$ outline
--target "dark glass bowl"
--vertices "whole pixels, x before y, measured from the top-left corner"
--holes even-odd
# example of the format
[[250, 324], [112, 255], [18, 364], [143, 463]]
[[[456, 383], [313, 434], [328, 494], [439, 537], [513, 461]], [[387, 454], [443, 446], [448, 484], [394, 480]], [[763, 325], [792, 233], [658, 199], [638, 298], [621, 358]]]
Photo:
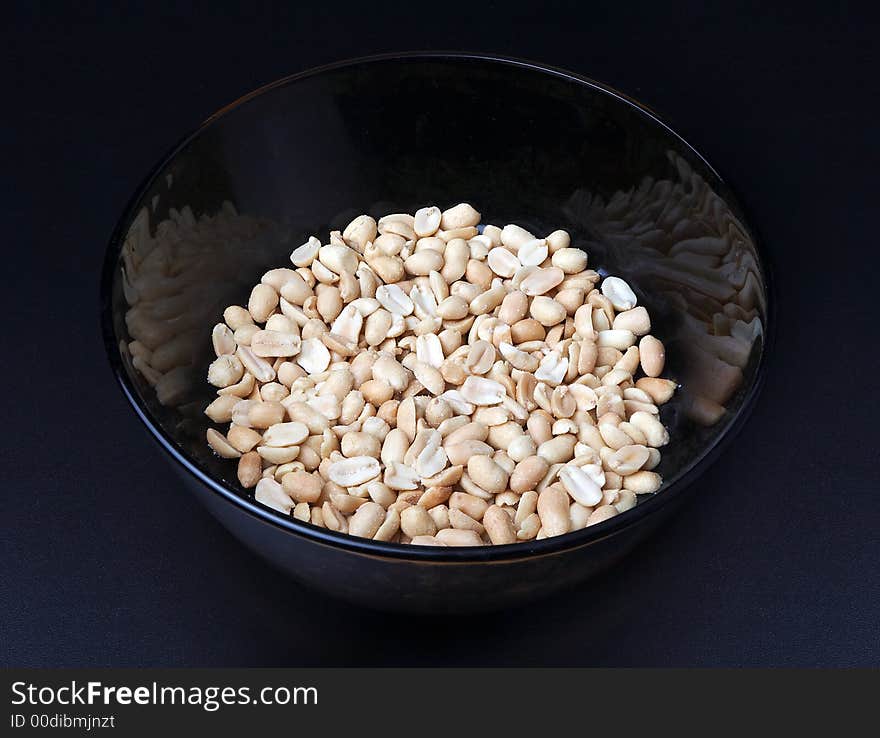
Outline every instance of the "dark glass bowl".
[[[191, 491], [243, 542], [297, 579], [338, 596], [381, 609], [437, 612], [494, 609], [530, 600], [584, 580], [623, 556], [672, 512], [746, 416], [761, 382], [772, 318], [767, 272], [739, 205], [715, 169], [648, 109], [619, 93], [574, 74], [520, 61], [459, 54], [405, 54], [343, 62], [283, 79], [246, 96], [216, 113], [160, 162], [130, 201], [108, 245], [102, 285], [102, 327], [112, 368], [129, 402]], [[444, 208], [463, 200], [477, 205], [486, 223], [516, 222], [539, 235], [564, 227], [589, 255], [591, 268], [623, 276], [633, 285], [667, 348], [667, 372], [682, 385], [674, 400], [661, 408], [673, 440], [663, 451], [661, 491], [641, 498], [637, 507], [600, 524], [556, 538], [497, 547], [435, 548], [372, 542], [305, 524], [263, 506], [236, 482], [235, 463], [214, 458], [206, 445], [204, 408], [214, 394], [204, 379], [211, 354], [210, 330], [227, 304], [241, 304], [266, 268], [287, 264], [289, 252], [312, 235], [342, 228], [354, 215], [410, 211], [429, 203]], [[129, 346], [133, 337], [151, 350], [148, 368]]]

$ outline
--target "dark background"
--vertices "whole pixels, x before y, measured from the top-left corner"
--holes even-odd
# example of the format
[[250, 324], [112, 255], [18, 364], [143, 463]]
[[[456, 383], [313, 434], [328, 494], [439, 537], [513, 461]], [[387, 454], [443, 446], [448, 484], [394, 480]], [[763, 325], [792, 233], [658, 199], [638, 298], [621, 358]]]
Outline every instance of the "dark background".
[[[3, 156], [3, 419], [0, 557], [0, 664], [21, 666], [416, 665], [880, 665], [880, 618], [877, 357], [877, 203], [878, 16], [857, 5], [771, 7], [772, 3], [540, 3], [311, 4], [188, 4], [187, 12], [158, 4], [21, 3], [0, 29], [4, 81]], [[244, 549], [186, 495], [114, 385], [97, 331], [97, 285], [104, 244], [128, 197], [155, 161], [181, 136], [222, 105], [264, 82], [335, 59], [402, 49], [461, 49], [514, 55], [566, 67], [617, 87], [656, 108], [724, 174], [740, 194], [769, 251], [779, 299], [778, 336], [763, 394], [749, 423], [702, 480], [700, 492], [674, 520], [614, 570], [580, 589], [521, 610], [463, 619], [421, 618], [359, 611], [290, 583]]]

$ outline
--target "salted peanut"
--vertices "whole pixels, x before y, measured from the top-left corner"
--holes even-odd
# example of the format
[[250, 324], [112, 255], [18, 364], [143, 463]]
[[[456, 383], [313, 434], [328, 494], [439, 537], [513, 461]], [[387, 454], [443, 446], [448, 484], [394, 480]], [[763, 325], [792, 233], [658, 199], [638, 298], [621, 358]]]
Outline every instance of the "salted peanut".
[[367, 402], [369, 402], [374, 405], [381, 405], [392, 398], [395, 390], [385, 381], [377, 379], [372, 379], [362, 384], [360, 390]]
[[484, 340], [478, 340], [471, 344], [464, 362], [464, 366], [471, 374], [478, 375], [483, 375], [489, 372], [493, 365], [496, 359], [496, 352], [494, 346], [490, 343]]
[[434, 520], [425, 508], [417, 505], [406, 508], [400, 512], [400, 529], [406, 534], [414, 538], [418, 536], [433, 536], [437, 531]]
[[595, 330], [592, 320], [592, 307], [587, 304], [580, 306], [575, 312], [574, 317], [575, 333], [586, 341], [593, 341], [595, 337]]
[[305, 301], [314, 295], [313, 287], [307, 283], [303, 276], [299, 273], [292, 270], [287, 278], [280, 286], [276, 287], [282, 298], [294, 305], [302, 307]]
[[501, 425], [508, 422], [511, 416], [510, 412], [504, 406], [491, 406], [487, 407], [480, 407], [475, 410], [473, 417], [473, 422], [482, 424], [488, 428]]
[[550, 402], [551, 409], [550, 410], [551, 414], [558, 419], [567, 419], [573, 416], [577, 409], [577, 403], [575, 398], [570, 392], [568, 387], [564, 386], [558, 386], [553, 391]]
[[621, 513], [634, 508], [637, 504], [637, 497], [635, 493], [630, 490], [620, 489], [618, 493], [617, 501], [614, 505], [618, 512]]
[[225, 436], [212, 428], [206, 430], [206, 437], [208, 444], [217, 455], [223, 458], [231, 459], [240, 457], [241, 453], [231, 444], [227, 440]]
[[654, 378], [659, 376], [662, 372], [665, 364], [665, 349], [661, 341], [650, 335], [646, 335], [639, 341], [639, 348], [641, 364], [643, 370], [648, 377]]
[[555, 386], [563, 382], [568, 369], [568, 361], [567, 357], [562, 357], [558, 351], [552, 351], [541, 359], [538, 369], [534, 372], [535, 379], [546, 383], [551, 386]]
[[537, 455], [533, 455], [524, 459], [517, 463], [510, 477], [509, 484], [512, 491], [519, 493], [523, 493], [530, 490], [534, 490], [539, 481], [545, 476], [549, 468], [549, 465], [546, 459]]
[[491, 493], [503, 492], [506, 488], [508, 480], [508, 474], [505, 469], [488, 456], [478, 455], [470, 458], [467, 463], [468, 475], [479, 487]]
[[564, 272], [560, 269], [556, 267], [550, 267], [548, 268], [538, 268], [523, 279], [519, 286], [524, 293], [529, 296], [536, 296], [543, 295], [559, 285], [564, 278]]
[[448, 545], [438, 540], [434, 536], [423, 535], [412, 537], [409, 541], [410, 545], [427, 546], [437, 546], [442, 547]]
[[478, 422], [471, 422], [463, 425], [447, 434], [444, 438], [444, 445], [453, 445], [468, 440], [472, 440], [485, 441], [489, 432], [489, 427], [482, 423]]
[[637, 494], [647, 494], [655, 492], [659, 489], [662, 483], [662, 479], [659, 474], [652, 471], [642, 470], [623, 477], [623, 488], [631, 491]]
[[296, 266], [302, 268], [309, 267], [316, 256], [321, 244], [317, 237], [311, 236], [306, 243], [294, 249], [290, 256], [291, 262]]
[[[567, 316], [574, 316], [577, 310], [583, 305], [585, 293], [581, 287], [561, 289], [555, 295], [555, 301], [565, 308]], [[572, 320], [572, 333], [574, 330], [574, 324]]]
[[[399, 406], [399, 401], [392, 399], [381, 403], [376, 411], [376, 417], [388, 425], [396, 424], [397, 411]], [[371, 403], [371, 407], [375, 405], [375, 403]], [[364, 424], [366, 427], [366, 420]]]
[[357, 456], [355, 457], [347, 458], [331, 463], [329, 473], [330, 480], [344, 487], [349, 487], [363, 484], [378, 477], [382, 472], [377, 458], [365, 456]]
[[509, 421], [502, 424], [489, 427], [489, 432], [487, 438], [487, 443], [495, 449], [500, 451], [506, 450], [511, 442], [521, 436], [522, 432], [522, 428], [519, 422]]
[[266, 463], [275, 465], [288, 463], [294, 461], [299, 456], [300, 448], [299, 446], [276, 447], [272, 446], [261, 445], [256, 448], [257, 452]]
[[404, 260], [404, 267], [406, 272], [411, 275], [418, 276], [426, 276], [432, 271], [440, 270], [444, 264], [443, 255], [437, 251], [432, 249], [424, 249], [413, 254]]
[[301, 345], [301, 340], [299, 335], [292, 333], [285, 333], [267, 330], [257, 330], [251, 338], [250, 347], [254, 354], [259, 357], [292, 357], [299, 353]]
[[284, 514], [289, 514], [294, 504], [293, 500], [286, 494], [281, 485], [271, 479], [263, 478], [256, 483], [255, 497], [256, 501]]
[[630, 287], [623, 279], [616, 277], [606, 277], [603, 281], [601, 287], [602, 294], [609, 300], [616, 310], [621, 311], [626, 311], [632, 309], [637, 303], [637, 299], [634, 293]]
[[445, 380], [439, 371], [434, 367], [422, 362], [417, 361], [414, 368], [415, 379], [429, 392], [433, 395], [439, 395], [443, 393], [445, 389]]
[[399, 281], [404, 278], [405, 270], [403, 261], [398, 257], [393, 257], [380, 254], [369, 259], [369, 266], [381, 280], [387, 284], [391, 284]]
[[490, 540], [493, 545], [503, 545], [515, 543], [517, 539], [517, 531], [512, 520], [502, 507], [498, 505], [492, 505], [486, 511], [482, 520], [486, 532]]
[[483, 315], [491, 312], [500, 305], [506, 295], [506, 290], [503, 286], [485, 290], [475, 297], [469, 304], [469, 311], [474, 315]]
[[357, 390], [351, 390], [344, 398], [342, 402], [339, 422], [343, 425], [350, 425], [359, 419], [365, 408], [366, 402], [363, 393]]
[[501, 402], [506, 393], [505, 386], [496, 381], [478, 376], [468, 376], [465, 380], [461, 387], [460, 393], [464, 400], [478, 406], [493, 405]]
[[421, 403], [417, 403], [411, 395], [402, 400], [398, 407], [396, 420], [397, 424], [397, 428], [405, 433], [410, 443], [414, 441], [418, 428], [418, 421], [421, 415]]
[[537, 447], [530, 435], [523, 433], [515, 438], [508, 444], [507, 449], [508, 456], [516, 463], [522, 462], [529, 457], [536, 454]]
[[505, 295], [500, 305], [498, 312], [498, 316], [499, 320], [512, 326], [519, 321], [525, 318], [528, 313], [529, 305], [528, 297], [521, 290], [514, 290]]
[[588, 258], [587, 253], [579, 249], [566, 247], [556, 250], [553, 254], [551, 260], [552, 265], [560, 269], [567, 275], [583, 272], [587, 266]]
[[518, 527], [517, 534], [518, 541], [527, 541], [535, 539], [541, 530], [541, 521], [538, 513], [533, 513], [526, 518], [522, 522]]
[[534, 239], [521, 244], [517, 252], [517, 257], [520, 263], [524, 266], [539, 266], [546, 260], [549, 252], [547, 244], [545, 239]]
[[461, 511], [477, 521], [481, 520], [489, 505], [484, 499], [465, 492], [455, 492], [448, 496], [450, 510], [454, 509]]
[[393, 356], [385, 353], [381, 353], [374, 363], [372, 368], [373, 378], [385, 381], [396, 391], [402, 391], [408, 386], [412, 377], [409, 371], [402, 366]]
[[633, 333], [637, 336], [642, 336], [650, 332], [651, 328], [651, 324], [650, 317], [647, 311], [642, 305], [619, 313], [615, 317], [611, 327], [615, 330], [627, 330]]
[[461, 239], [468, 241], [478, 236], [478, 229], [473, 226], [468, 226], [464, 227], [437, 231], [437, 237], [446, 242], [456, 239]]
[[463, 473], [463, 466], [459, 465], [455, 465], [447, 467], [436, 474], [429, 477], [422, 477], [421, 482], [428, 490], [435, 487], [450, 488], [461, 480]]
[[232, 419], [233, 408], [241, 399], [236, 396], [227, 395], [225, 396], [219, 396], [207, 406], [204, 412], [214, 423], [229, 423]]
[[622, 355], [620, 359], [613, 365], [613, 369], [622, 372], [631, 376], [637, 371], [639, 364], [639, 349], [635, 346], [630, 346]]
[[377, 346], [387, 339], [393, 322], [393, 317], [391, 313], [383, 308], [380, 308], [367, 317], [364, 329], [364, 338], [369, 346]]
[[337, 286], [321, 284], [318, 289], [315, 308], [323, 320], [327, 322], [335, 320], [343, 310], [343, 302], [340, 290]]
[[281, 403], [268, 401], [264, 402], [256, 402], [246, 408], [247, 423], [250, 427], [264, 429], [283, 422], [286, 411], [285, 407]]
[[650, 413], [640, 411], [632, 414], [629, 420], [629, 422], [643, 433], [647, 441], [647, 445], [656, 448], [666, 445], [669, 441], [669, 435], [666, 429], [656, 416]]
[[524, 228], [514, 224], [509, 224], [504, 226], [499, 235], [501, 243], [508, 248], [515, 254], [523, 243], [535, 240], [535, 236]]
[[302, 502], [295, 505], [292, 512], [294, 518], [303, 522], [310, 522], [311, 518], [311, 507], [308, 503]]
[[381, 524], [372, 537], [373, 540], [386, 542], [391, 541], [398, 532], [400, 528], [400, 514], [395, 510], [388, 510]]
[[481, 214], [468, 203], [460, 203], [442, 212], [439, 227], [445, 230], [476, 226], [480, 223]]
[[242, 326], [235, 331], [233, 335], [235, 342], [238, 346], [250, 346], [252, 337], [261, 329], [253, 323]]
[[435, 539], [446, 546], [479, 546], [483, 545], [483, 541], [478, 533], [472, 530], [449, 528], [436, 532]]
[[569, 434], [564, 434], [549, 439], [539, 445], [537, 451], [537, 455], [542, 458], [549, 464], [564, 463], [573, 458], [574, 448], [578, 438]]
[[587, 527], [588, 520], [593, 508], [586, 507], [574, 501], [569, 507], [570, 530], [575, 531]]
[[497, 275], [504, 278], [511, 278], [522, 265], [516, 255], [506, 248], [499, 247], [491, 249], [488, 253], [486, 259], [489, 268]]
[[556, 230], [547, 236], [546, 240], [550, 254], [555, 254], [558, 250], [569, 248], [571, 241], [570, 236], [566, 230]]
[[442, 278], [450, 285], [463, 277], [465, 273], [470, 257], [470, 250], [466, 241], [462, 239], [454, 239], [447, 242], [444, 254], [444, 264], [440, 271]]
[[348, 526], [346, 518], [338, 511], [337, 511], [329, 501], [323, 503], [321, 509], [324, 525], [330, 530], [342, 533], [348, 533]]
[[209, 365], [207, 377], [209, 383], [216, 387], [224, 388], [236, 384], [241, 379], [244, 374], [244, 367], [239, 359], [234, 355], [225, 354], [218, 357]]
[[485, 528], [481, 523], [462, 511], [457, 509], [450, 508], [447, 512], [447, 517], [452, 528], [459, 530], [469, 530], [481, 535], [485, 532]]
[[425, 509], [429, 510], [439, 505], [442, 505], [448, 501], [452, 493], [453, 488], [450, 486], [435, 486], [427, 488], [423, 494], [418, 498], [417, 504]]
[[413, 228], [416, 236], [421, 237], [431, 236], [439, 230], [442, 217], [441, 211], [436, 207], [432, 206], [419, 209], [416, 211], [413, 222]]
[[584, 469], [574, 465], [569, 464], [562, 467], [558, 473], [558, 477], [566, 491], [575, 501], [587, 507], [592, 507], [600, 503], [602, 499], [602, 489]]
[[360, 215], [353, 220], [347, 225], [342, 234], [342, 238], [345, 243], [359, 253], [363, 253], [366, 243], [375, 241], [377, 234], [377, 223], [370, 215]]
[[545, 327], [539, 321], [532, 318], [528, 318], [516, 322], [511, 327], [511, 337], [514, 344], [520, 344], [535, 341], [543, 341], [546, 335]]
[[537, 502], [537, 513], [540, 519], [541, 526], [547, 537], [565, 534], [570, 528], [569, 505], [569, 498], [565, 491], [553, 486], [548, 486], [539, 494]]
[[349, 458], [360, 456], [367, 456], [375, 458], [379, 458], [381, 451], [381, 445], [379, 439], [372, 435], [362, 432], [349, 432], [344, 435], [341, 440], [341, 448], [343, 455]]
[[455, 466], [468, 464], [470, 459], [475, 456], [491, 454], [494, 449], [487, 443], [475, 440], [468, 440], [446, 446], [444, 448], [450, 463]]
[[380, 528], [386, 519], [386, 510], [375, 502], [367, 502], [360, 505], [348, 521], [348, 530], [350, 535], [367, 538], [373, 538]]
[[633, 439], [629, 436], [614, 423], [606, 421], [600, 421], [597, 426], [604, 444], [617, 451], [627, 445], [632, 445]]
[[525, 492], [521, 495], [516, 507], [516, 511], [514, 517], [514, 523], [519, 528], [525, 520], [534, 514], [537, 509], [537, 503], [539, 495], [536, 491], [531, 490]]
[[262, 435], [250, 428], [242, 426], [232, 426], [228, 432], [226, 437], [229, 444], [243, 454], [250, 452], [262, 441]]
[[383, 442], [380, 457], [383, 465], [388, 466], [394, 463], [402, 463], [406, 452], [410, 449], [411, 442], [404, 431], [399, 428], [394, 428], [388, 432]]
[[453, 417], [453, 412], [449, 403], [438, 397], [434, 397], [425, 408], [425, 421], [432, 427], [437, 428], [443, 421]]
[[461, 297], [457, 295], [451, 295], [440, 302], [437, 308], [437, 315], [446, 320], [459, 320], [466, 317], [469, 312], [469, 304]]
[[256, 486], [260, 480], [262, 475], [262, 460], [258, 453], [254, 451], [249, 451], [241, 456], [238, 463], [237, 472], [237, 477], [241, 485], [246, 489], [250, 489]]
[[528, 419], [526, 427], [534, 443], [540, 445], [552, 438], [552, 416], [542, 410], [533, 412]]
[[551, 298], [543, 296], [537, 296], [532, 301], [530, 308], [530, 313], [532, 317], [544, 326], [548, 327], [553, 326], [565, 319], [567, 312], [566, 308], [562, 304]]
[[253, 323], [253, 319], [250, 313], [243, 307], [237, 305], [233, 305], [226, 308], [223, 313], [224, 322], [228, 325], [231, 330], [234, 331], [243, 326]]
[[[212, 330], [212, 344], [216, 356], [220, 356], [226, 354], [233, 354], [236, 348], [236, 344], [234, 340], [233, 332], [225, 323], [217, 323]], [[136, 342], [132, 342], [132, 345], [141, 345]], [[144, 359], [149, 361], [149, 358]]]
[[381, 481], [372, 481], [363, 486], [371, 500], [387, 508], [397, 500], [397, 494]]
[[586, 525], [591, 526], [603, 522], [619, 514], [618, 509], [613, 505], [607, 504], [595, 508], [590, 515]]
[[275, 331], [283, 333], [293, 333], [298, 336], [300, 335], [300, 327], [296, 322], [286, 316], [282, 313], [275, 313], [267, 319], [264, 329], [268, 331]]
[[358, 266], [358, 254], [347, 246], [335, 244], [330, 244], [321, 247], [318, 252], [317, 258], [326, 268], [338, 275], [345, 273], [354, 273]]
[[321, 434], [329, 427], [329, 419], [306, 403], [299, 401], [292, 401], [287, 400], [281, 404], [285, 407], [290, 420], [304, 423], [309, 430], [309, 433], [314, 435]]
[[618, 330], [611, 329], [607, 330], [602, 330], [598, 331], [597, 342], [597, 347], [610, 347], [622, 352], [634, 345], [636, 338], [632, 332], [627, 330]]
[[606, 465], [612, 471], [622, 476], [626, 476], [634, 473], [642, 468], [649, 459], [650, 455], [649, 449], [642, 445], [627, 445], [611, 453], [607, 456]]
[[261, 323], [265, 322], [274, 309], [278, 306], [279, 296], [275, 289], [269, 285], [261, 283], [253, 287], [248, 303], [248, 309], [255, 322]]

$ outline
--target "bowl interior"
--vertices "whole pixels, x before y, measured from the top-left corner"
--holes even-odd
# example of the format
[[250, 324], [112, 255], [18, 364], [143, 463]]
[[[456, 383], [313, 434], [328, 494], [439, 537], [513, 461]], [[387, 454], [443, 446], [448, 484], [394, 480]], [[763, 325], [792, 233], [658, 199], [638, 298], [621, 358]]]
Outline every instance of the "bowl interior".
[[[465, 200], [482, 212], [484, 224], [515, 222], [540, 235], [564, 227], [577, 247], [587, 250], [591, 268], [627, 278], [653, 318], [652, 332], [667, 344], [667, 375], [681, 382], [681, 389], [660, 415], [673, 437], [659, 469], [668, 488], [697, 464], [728, 428], [755, 387], [767, 323], [767, 280], [751, 233], [733, 196], [717, 174], [694, 150], [649, 113], [622, 96], [572, 76], [522, 63], [471, 57], [417, 56], [371, 60], [328, 68], [281, 81], [224, 109], [182, 144], [150, 176], [124, 216], [109, 250], [104, 288], [105, 335], [123, 384], [157, 429], [201, 470], [244, 499], [254, 499], [236, 483], [235, 464], [215, 458], [206, 446], [204, 407], [214, 396], [204, 377], [212, 354], [210, 332], [227, 304], [246, 304], [250, 288], [269, 267], [289, 266], [289, 252], [314, 234], [326, 242], [328, 230], [341, 229], [359, 213], [411, 212], [429, 203], [443, 208]], [[135, 338], [152, 351], [155, 389], [139, 370], [128, 344]]]

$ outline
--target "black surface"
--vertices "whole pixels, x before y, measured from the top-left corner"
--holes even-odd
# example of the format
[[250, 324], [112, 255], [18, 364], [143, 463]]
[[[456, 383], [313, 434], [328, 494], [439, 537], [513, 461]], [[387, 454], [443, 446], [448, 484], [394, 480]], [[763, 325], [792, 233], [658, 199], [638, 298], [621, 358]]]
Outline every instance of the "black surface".
[[[410, 9], [256, 9], [184, 15], [150, 6], [149, 12], [71, 9], [22, 10], [5, 28], [4, 52], [13, 105], [6, 110], [5, 249], [4, 473], [0, 661], [17, 665], [348, 665], [362, 664], [685, 665], [877, 665], [880, 610], [877, 465], [873, 357], [877, 255], [873, 208], [876, 198], [876, 52], [870, 49], [878, 20], [855, 7], [775, 13], [757, 5], [729, 4], [724, 11], [680, 5], [675, 11], [632, 5], [586, 11], [549, 4], [527, 11], [502, 4], [431, 7], [424, 17]], [[239, 546], [182, 489], [115, 388], [104, 358], [97, 327], [97, 278], [105, 240], [131, 192], [155, 160], [184, 132], [223, 104], [263, 82], [334, 59], [410, 47], [472, 49], [534, 58], [600, 79], [654, 106], [719, 167], [741, 196], [770, 253], [780, 304], [778, 337], [763, 396], [743, 432], [701, 482], [706, 490], [632, 557], [587, 587], [527, 609], [463, 620], [400, 617], [358, 611], [293, 585]]]

